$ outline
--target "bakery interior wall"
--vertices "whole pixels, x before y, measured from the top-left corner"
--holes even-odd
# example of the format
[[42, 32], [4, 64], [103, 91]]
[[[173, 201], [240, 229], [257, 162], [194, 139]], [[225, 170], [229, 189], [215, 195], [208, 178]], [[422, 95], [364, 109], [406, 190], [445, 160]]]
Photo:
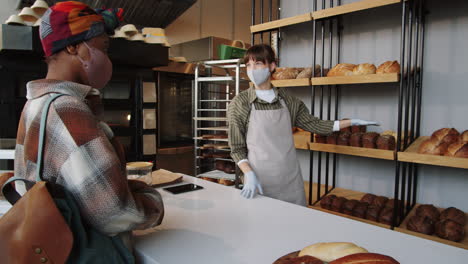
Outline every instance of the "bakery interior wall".
[[[468, 42], [468, 2], [461, 0], [445, 1], [427, 0], [425, 5], [429, 11], [426, 20], [422, 105], [421, 135], [430, 135], [434, 131], [443, 127], [454, 127], [460, 131], [468, 129], [467, 111], [468, 86], [465, 79], [468, 74], [468, 53], [465, 48]], [[373, 63], [377, 65], [387, 60], [399, 60], [401, 13], [399, 4], [343, 16], [344, 29], [341, 53], [343, 62], [354, 63]], [[339, 118], [351, 117], [378, 121], [383, 125], [369, 129], [381, 132], [388, 130], [397, 130], [397, 93], [398, 85], [390, 84], [378, 84], [376, 85], [355, 85], [341, 86], [340, 114]], [[390, 196], [393, 196], [394, 162], [342, 155], [338, 155], [337, 187]], [[466, 193], [468, 186], [467, 170], [420, 165], [419, 181], [417, 201], [421, 203], [431, 203], [443, 207], [455, 206], [467, 212]], [[312, 62], [312, 22], [284, 29], [280, 58], [281, 67], [297, 67], [310, 66]], [[312, 11], [312, 1], [289, 0], [282, 2], [281, 17], [288, 17]], [[311, 93], [309, 88], [288, 88], [290, 93], [302, 99], [310, 109]], [[309, 153], [304, 150], [298, 150], [304, 180], [308, 180], [309, 170]], [[354, 2], [349, 0], [342, 3]]]
[[165, 29], [165, 31], [169, 41], [172, 45], [206, 37], [213, 36], [235, 40], [241, 40], [246, 43], [250, 43], [250, 0], [198, 0], [195, 4]]
[[18, 13], [18, 12], [16, 9], [16, 8], [18, 4], [18, 0], [1, 0], [0, 7], [0, 22], [3, 23], [7, 20], [10, 15]]

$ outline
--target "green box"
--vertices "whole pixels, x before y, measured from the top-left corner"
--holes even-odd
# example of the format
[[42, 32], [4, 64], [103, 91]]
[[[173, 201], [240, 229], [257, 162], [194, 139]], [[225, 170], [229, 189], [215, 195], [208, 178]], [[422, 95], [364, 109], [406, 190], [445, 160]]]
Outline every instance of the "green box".
[[246, 49], [235, 47], [223, 44], [222, 44], [218, 46], [218, 55], [220, 60], [234, 59], [239, 58], [243, 58], [245, 54], [246, 50]]

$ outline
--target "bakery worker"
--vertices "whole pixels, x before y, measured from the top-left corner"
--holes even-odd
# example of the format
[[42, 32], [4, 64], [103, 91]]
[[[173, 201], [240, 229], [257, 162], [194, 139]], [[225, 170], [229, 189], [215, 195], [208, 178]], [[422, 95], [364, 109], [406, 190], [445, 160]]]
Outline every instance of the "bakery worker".
[[298, 127], [316, 134], [325, 135], [353, 125], [378, 125], [377, 123], [356, 119], [336, 121], [321, 120], [311, 115], [303, 102], [287, 93], [285, 89], [278, 89], [271, 84], [271, 74], [275, 71], [276, 63], [275, 53], [269, 45], [259, 44], [248, 49], [244, 58], [248, 75], [254, 86], [236, 96], [231, 103], [228, 110], [229, 132], [229, 142], [232, 157], [244, 174], [244, 186], [240, 194], [246, 198], [253, 198], [257, 192], [266, 196], [305, 206], [306, 204], [303, 180], [293, 140], [292, 127]]

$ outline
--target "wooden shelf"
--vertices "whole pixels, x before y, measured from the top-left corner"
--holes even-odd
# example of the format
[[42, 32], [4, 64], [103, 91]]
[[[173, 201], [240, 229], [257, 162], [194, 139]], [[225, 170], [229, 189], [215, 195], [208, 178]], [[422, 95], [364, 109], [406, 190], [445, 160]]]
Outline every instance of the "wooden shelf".
[[310, 79], [308, 78], [302, 78], [300, 79], [279, 80], [274, 80], [271, 82], [273, 86], [278, 87], [293, 87], [310, 86], [311, 84]]
[[205, 139], [201, 137], [195, 137], [192, 139], [201, 140], [216, 141], [224, 142], [228, 142], [228, 139], [226, 138], [209, 138]]
[[227, 131], [230, 129], [227, 127], [203, 127], [201, 128], [196, 128], [199, 130], [217, 131]]
[[377, 149], [373, 149], [356, 147], [336, 145], [329, 144], [315, 143], [309, 143], [310, 150], [325, 152], [341, 154], [348, 155], [365, 157], [372, 158], [388, 160], [395, 160], [394, 151]]
[[[309, 208], [332, 214], [350, 219], [381, 227], [383, 228], [390, 229], [390, 225], [388, 225], [356, 217], [336, 212], [330, 210], [324, 209], [320, 207], [319, 202], [318, 204], [312, 206], [308, 206]], [[342, 188], [334, 188], [328, 195], [332, 194], [339, 197], [343, 197], [347, 199], [351, 199], [360, 200], [366, 193], [356, 191]], [[317, 201], [316, 197], [318, 184], [313, 183], [313, 204]], [[306, 196], [308, 196], [309, 185], [308, 182], [304, 182], [305, 186]], [[321, 184], [321, 193], [324, 194], [325, 192], [325, 185]], [[307, 198], [308, 201], [308, 197]]]
[[223, 117], [199, 117], [197, 118], [193, 118], [194, 120], [199, 121], [228, 121], [228, 119]]
[[430, 138], [430, 137], [426, 136], [422, 136], [415, 140], [415, 142], [408, 147], [406, 151], [402, 152], [398, 152], [398, 160], [404, 162], [408, 162], [431, 165], [457, 168], [468, 169], [468, 158], [463, 158], [443, 156], [424, 154], [419, 154], [418, 149], [422, 142]]
[[312, 17], [311, 13], [308, 13], [300, 15], [277, 20], [260, 24], [254, 25], [250, 27], [251, 33], [253, 33], [265, 31], [272, 30], [296, 24], [312, 21]]
[[293, 134], [293, 137], [296, 150], [297, 149], [302, 149], [307, 150], [309, 149], [309, 145], [311, 138], [311, 133], [306, 131], [301, 131]]
[[[435, 235], [428, 235], [416, 232], [411, 231], [407, 229], [407, 222], [409, 221], [410, 217], [414, 216], [416, 213], [416, 208], [420, 205], [418, 204], [417, 204], [404, 220], [400, 226], [395, 228], [395, 231], [412, 235], [422, 238], [427, 239], [441, 243], [465, 249], [468, 249], [468, 224], [465, 225], [465, 237], [462, 241], [458, 242], [454, 242], [449, 240], [442, 239]], [[438, 208], [441, 212], [444, 209]], [[466, 214], [467, 219], [468, 218], [468, 214]]]
[[326, 77], [318, 77], [312, 78], [311, 82], [313, 86], [322, 85], [329, 85], [352, 84], [376, 83], [384, 83], [399, 82], [399, 73], [391, 73], [389, 74], [374, 74], [364, 75], [348, 76]]
[[400, 0], [362, 0], [359, 1], [331, 8], [329, 8], [313, 12], [312, 15], [313, 19], [317, 20], [340, 15], [346, 14], [373, 8], [399, 3], [402, 1]]

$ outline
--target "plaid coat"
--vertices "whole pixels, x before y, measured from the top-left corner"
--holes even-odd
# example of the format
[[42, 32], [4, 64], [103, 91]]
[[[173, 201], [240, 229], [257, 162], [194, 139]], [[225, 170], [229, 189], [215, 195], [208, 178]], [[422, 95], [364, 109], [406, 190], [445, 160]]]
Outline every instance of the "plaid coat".
[[80, 208], [83, 218], [91, 225], [104, 234], [112, 235], [136, 229], [143, 229], [152, 227], [161, 223], [164, 213], [162, 198], [156, 190], [139, 181], [127, 181], [126, 177], [125, 166], [119, 158], [109, 138], [113, 136], [109, 128], [97, 119], [86, 103], [85, 98], [90, 91], [92, 87], [71, 82], [52, 80], [38, 80], [27, 83], [27, 102], [23, 110], [18, 129], [15, 157], [15, 175], [35, 181], [35, 177], [40, 119], [42, 108], [47, 98], [53, 93], [62, 93], [71, 96], [63, 96], [55, 100], [52, 104], [49, 111], [46, 130], [43, 176], [44, 180], [57, 183], [63, 186], [72, 193]]

